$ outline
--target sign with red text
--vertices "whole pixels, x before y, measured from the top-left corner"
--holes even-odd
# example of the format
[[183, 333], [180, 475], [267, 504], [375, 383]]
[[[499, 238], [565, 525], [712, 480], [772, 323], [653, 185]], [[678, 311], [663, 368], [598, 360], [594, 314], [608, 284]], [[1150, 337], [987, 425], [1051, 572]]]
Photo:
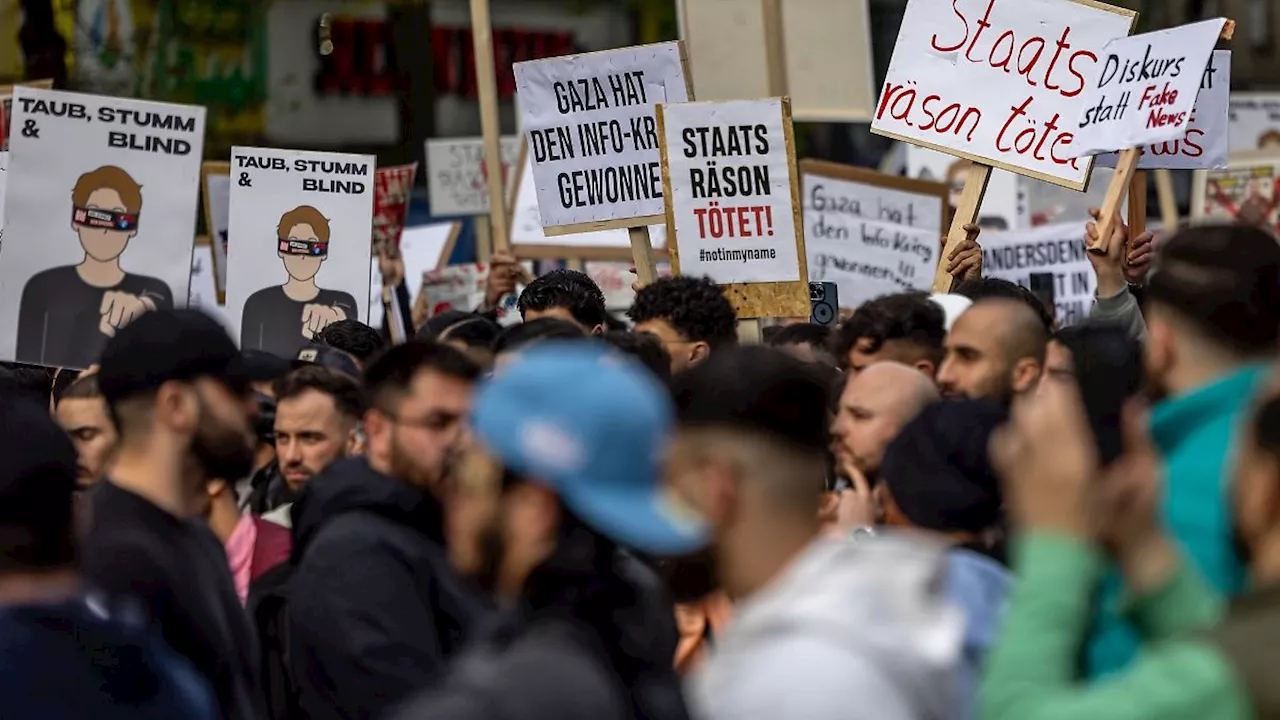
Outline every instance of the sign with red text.
[[796, 181], [786, 140], [787, 120], [782, 99], [663, 105], [661, 111], [663, 138], [663, 174], [669, 180], [668, 237], [678, 251], [680, 274], [709, 277], [719, 284], [783, 282], [801, 281], [797, 251], [796, 208], [793, 196]]
[[1261, 227], [1274, 234], [1280, 234], [1280, 159], [1265, 153], [1254, 153], [1235, 157], [1226, 169], [1200, 172], [1195, 173], [1191, 209], [1193, 221], [1201, 222], [1237, 222]]
[[[1203, 75], [1198, 96], [1184, 136], [1176, 140], [1144, 146], [1138, 169], [1215, 169], [1227, 166], [1230, 149], [1230, 86], [1231, 52], [1227, 50], [1215, 50], [1212, 55]], [[1103, 167], [1115, 167], [1119, 155], [1112, 153], [1098, 156], [1098, 164]]]
[[1230, 101], [1230, 148], [1232, 152], [1248, 152], [1262, 150], [1273, 152], [1280, 151], [1280, 93], [1251, 93], [1232, 93]]
[[1100, 67], [1098, 59], [1108, 41], [1129, 35], [1136, 13], [1089, 0], [909, 0], [872, 126], [873, 132], [1079, 190], [1086, 186], [1093, 159], [1076, 157], [1073, 142], [1081, 95]]
[[[431, 214], [436, 217], [459, 215], [486, 215], [490, 209], [484, 154], [483, 138], [433, 138], [425, 141], [426, 170]], [[512, 169], [520, 159], [521, 143], [519, 136], [500, 137], [500, 152], [504, 187], [510, 187]]]
[[1071, 151], [1077, 157], [1173, 141], [1186, 135], [1204, 73], [1226, 21], [1220, 18], [1116, 40], [1106, 46], [1100, 65], [1082, 98], [1077, 120], [1077, 135]]
[[522, 123], [526, 133], [543, 230], [586, 225], [569, 231], [645, 225], [660, 221], [664, 211], [660, 154], [654, 107], [658, 103], [687, 101], [688, 95], [679, 42], [673, 42], [515, 64]]
[[375, 255], [382, 243], [389, 243], [393, 246], [398, 246], [408, 211], [410, 194], [416, 176], [417, 162], [406, 165], [378, 168], [375, 173], [373, 229], [373, 246]]

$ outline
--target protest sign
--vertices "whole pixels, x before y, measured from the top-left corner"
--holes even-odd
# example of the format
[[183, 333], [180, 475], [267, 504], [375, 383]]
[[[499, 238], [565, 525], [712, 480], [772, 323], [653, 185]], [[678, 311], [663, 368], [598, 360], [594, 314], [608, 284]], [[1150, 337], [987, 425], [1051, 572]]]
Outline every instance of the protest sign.
[[[625, 312], [633, 305], [636, 294], [631, 285], [636, 279], [629, 262], [603, 261], [588, 261], [583, 264], [582, 271], [594, 281], [604, 294], [606, 307], [610, 312]], [[658, 263], [658, 277], [669, 277], [671, 273], [669, 264]]]
[[662, 222], [664, 209], [658, 132], [653, 115], [656, 103], [686, 101], [689, 96], [680, 43], [666, 43], [517, 63], [514, 68], [522, 121], [533, 162], [533, 179], [545, 233], [552, 235], [616, 228], [630, 228]]
[[1240, 222], [1262, 227], [1274, 234], [1280, 234], [1280, 159], [1275, 153], [1234, 156], [1226, 169], [1202, 171], [1195, 173], [1192, 204], [1192, 218], [1196, 221]]
[[[489, 213], [490, 207], [482, 138], [449, 138], [445, 139], [428, 139], [424, 145], [431, 215], [435, 217], [480, 215]], [[519, 136], [501, 137], [500, 147], [504, 187], [510, 187], [512, 168], [517, 167], [522, 145]]]
[[1280, 151], [1280, 93], [1267, 93], [1244, 92], [1230, 94], [1230, 126], [1229, 131], [1230, 151], [1234, 153], [1261, 150]]
[[0, 151], [0, 240], [3, 240], [4, 224], [4, 203], [5, 191], [8, 175], [7, 170], [9, 153], [6, 151]]
[[0, 151], [7, 151], [8, 147], [10, 121], [12, 117], [12, 102], [13, 88], [18, 86], [49, 90], [53, 88], [53, 81], [48, 79], [23, 82], [16, 85], [0, 85]]
[[205, 108], [17, 87], [13, 97], [13, 122], [8, 172], [23, 181], [8, 184], [5, 199], [5, 237], [0, 249], [0, 358], [50, 366], [83, 368], [96, 361], [100, 348], [115, 331], [146, 311], [172, 307], [187, 296], [203, 147]]
[[[1184, 135], [1171, 141], [1146, 145], [1138, 162], [1138, 169], [1203, 169], [1226, 167], [1229, 153], [1229, 121], [1231, 54], [1230, 50], [1214, 50], [1203, 74], [1198, 95]], [[1114, 168], [1118, 159], [1118, 153], [1108, 153], [1097, 157], [1099, 166]]]
[[412, 164], [379, 168], [375, 171], [374, 194], [374, 210], [372, 234], [374, 255], [382, 245], [388, 243], [393, 247], [398, 245], [408, 211], [410, 194], [416, 176], [417, 162]]
[[212, 271], [219, 303], [225, 303], [227, 263], [227, 250], [229, 239], [228, 222], [231, 180], [229, 162], [203, 162], [201, 174], [201, 184], [206, 227], [213, 254], [213, 264]]
[[1137, 13], [1090, 0], [956, 0], [951, 4], [930, 0], [909, 0], [872, 126], [871, 131], [1082, 191], [1087, 185], [1092, 160], [1072, 158], [1074, 122], [1086, 81], [1099, 69], [1098, 57], [1108, 41], [1129, 35]]
[[787, 99], [773, 99], [659, 105], [658, 118], [670, 254], [674, 272], [709, 277], [719, 284], [731, 286], [727, 292], [740, 317], [751, 318], [804, 315], [809, 303], [797, 173], [791, 123]]
[[[559, 235], [549, 239], [544, 231], [538, 207], [536, 189], [532, 179], [532, 159], [524, 156], [517, 166], [520, 170], [514, 174], [513, 202], [510, 214], [511, 222], [510, 240], [512, 252], [519, 258], [548, 259], [575, 258], [609, 260], [627, 260], [633, 258], [628, 231], [619, 229], [594, 231]], [[666, 228], [663, 224], [649, 227], [652, 246], [659, 256], [665, 254]]]
[[[461, 228], [461, 222], [455, 221], [404, 228], [400, 241], [400, 252], [404, 267], [404, 281], [410, 294], [410, 306], [414, 302], [421, 289], [421, 279], [427, 272], [446, 268]], [[382, 290], [382, 277], [377, 256], [371, 259], [370, 301], [368, 324], [374, 327], [380, 327], [384, 317]]]
[[[998, 230], [1021, 229], [1030, 226], [1030, 208], [1024, 184], [1018, 175], [1004, 170], [994, 170], [991, 175], [976, 223], [985, 230]], [[945, 183], [949, 190], [948, 206], [952, 211], [957, 207], [967, 179], [973, 167], [971, 161], [915, 145], [904, 144], [907, 176], [916, 179]]]
[[1068, 154], [1077, 157], [1170, 142], [1185, 137], [1203, 78], [1214, 48], [1227, 22], [1219, 18], [1125, 38], [1117, 38], [1105, 46], [1099, 65], [1089, 77], [1076, 118], [1077, 133]]
[[[474, 311], [484, 301], [489, 265], [481, 263], [452, 265], [439, 270], [429, 271], [422, 276], [421, 294], [425, 294], [428, 318], [450, 310]], [[518, 285], [516, 293], [504, 297], [492, 311], [500, 325], [506, 326], [521, 323], [521, 316], [517, 307], [517, 298], [522, 287]], [[532, 262], [523, 262], [525, 269], [532, 273]]]
[[[769, 0], [682, 0], [679, 4], [681, 32], [692, 61], [690, 67], [695, 95], [703, 101], [741, 100], [784, 94], [791, 98], [793, 116], [797, 121], [846, 122], [865, 122], [871, 119], [875, 98], [868, 0], [772, 0], [780, 6], [781, 22], [770, 21]], [[785, 88], [778, 90], [770, 87], [768, 47], [774, 33], [780, 33], [785, 69]]]
[[1060, 326], [1067, 326], [1087, 319], [1096, 289], [1096, 280], [1083, 243], [1083, 224], [1073, 221], [1019, 231], [983, 233], [981, 240], [984, 258], [983, 276], [1007, 280], [1030, 289], [1030, 276], [1034, 273], [1051, 273], [1054, 278], [1055, 315]]
[[855, 308], [867, 301], [883, 295], [912, 290], [929, 290], [939, 258], [940, 240], [948, 216], [948, 189], [945, 184], [884, 175], [864, 169], [810, 160], [800, 161], [805, 242], [809, 282], [836, 282], [841, 307]]
[[283, 357], [292, 357], [327, 325], [341, 320], [366, 318], [375, 172], [373, 156], [296, 151], [233, 146], [229, 229], [236, 242], [228, 247], [227, 311], [239, 329], [242, 349], [261, 349]]
[[222, 304], [218, 300], [218, 295], [215, 283], [214, 249], [209, 237], [201, 236], [196, 239], [191, 261], [191, 271], [188, 295], [188, 307], [200, 310], [214, 317], [229, 330], [233, 327]]

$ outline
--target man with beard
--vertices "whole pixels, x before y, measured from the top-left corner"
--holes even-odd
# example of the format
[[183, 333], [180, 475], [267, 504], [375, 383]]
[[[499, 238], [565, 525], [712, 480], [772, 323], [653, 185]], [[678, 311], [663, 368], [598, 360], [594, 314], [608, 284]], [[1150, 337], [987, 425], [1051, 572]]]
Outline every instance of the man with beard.
[[223, 547], [201, 520], [208, 502], [205, 485], [212, 478], [238, 479], [250, 473], [253, 456], [250, 391], [235, 344], [216, 320], [197, 311], [149, 311], [118, 331], [102, 352], [98, 381], [121, 437], [112, 472], [95, 487], [91, 500], [91, 526], [85, 541], [84, 574], [89, 584], [150, 617], [168, 645], [189, 660], [214, 688], [224, 720], [258, 717], [252, 635], [235, 592]]
[[944, 396], [974, 399], [986, 398], [1007, 405], [1018, 395], [1034, 390], [1043, 371], [1050, 330], [1029, 304], [1012, 299], [991, 298], [979, 300], [960, 316], [944, 341], [945, 356], [937, 376], [938, 386]]
[[392, 347], [364, 370], [370, 408], [365, 414], [366, 456], [338, 462], [305, 483], [293, 508], [294, 566], [285, 616], [289, 631], [288, 661], [302, 713], [313, 720], [377, 716], [435, 679], [484, 605], [468, 592], [449, 566], [444, 544], [443, 479], [467, 436], [465, 423], [479, 369], [464, 353], [443, 344], [417, 341]]
[[910, 421], [928, 404], [938, 399], [937, 390], [927, 376], [915, 368], [900, 363], [884, 361], [875, 363], [849, 378], [840, 396], [831, 430], [838, 474], [851, 481], [865, 480], [873, 485], [878, 479], [880, 466], [885, 450], [906, 424]]

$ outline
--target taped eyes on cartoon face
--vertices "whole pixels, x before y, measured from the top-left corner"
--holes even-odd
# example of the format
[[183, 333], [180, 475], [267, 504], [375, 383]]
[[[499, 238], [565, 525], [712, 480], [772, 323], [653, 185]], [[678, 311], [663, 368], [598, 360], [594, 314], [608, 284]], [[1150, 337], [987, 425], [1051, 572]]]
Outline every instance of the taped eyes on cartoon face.
[[119, 193], [112, 189], [102, 188], [91, 193], [84, 207], [78, 207], [73, 210], [72, 227], [79, 237], [82, 248], [89, 257], [98, 262], [109, 262], [119, 257], [127, 247], [129, 241], [137, 234], [138, 215], [129, 213]]
[[283, 259], [286, 270], [293, 280], [304, 282], [313, 279], [327, 257], [328, 243], [321, 240], [311, 225], [297, 224], [290, 229], [288, 236], [279, 239], [278, 256]]

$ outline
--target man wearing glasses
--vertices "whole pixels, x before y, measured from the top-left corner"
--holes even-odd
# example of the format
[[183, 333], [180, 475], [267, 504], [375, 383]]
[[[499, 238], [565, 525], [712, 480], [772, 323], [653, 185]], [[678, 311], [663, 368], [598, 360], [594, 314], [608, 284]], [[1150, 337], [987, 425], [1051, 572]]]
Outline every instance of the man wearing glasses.
[[277, 254], [282, 260], [289, 279], [282, 285], [266, 287], [252, 294], [245, 303], [241, 326], [241, 348], [265, 350], [281, 357], [292, 358], [329, 324], [356, 317], [357, 303], [349, 293], [321, 288], [316, 285], [316, 276], [327, 258], [330, 235], [329, 220], [313, 206], [300, 206], [283, 214], [277, 226]]

